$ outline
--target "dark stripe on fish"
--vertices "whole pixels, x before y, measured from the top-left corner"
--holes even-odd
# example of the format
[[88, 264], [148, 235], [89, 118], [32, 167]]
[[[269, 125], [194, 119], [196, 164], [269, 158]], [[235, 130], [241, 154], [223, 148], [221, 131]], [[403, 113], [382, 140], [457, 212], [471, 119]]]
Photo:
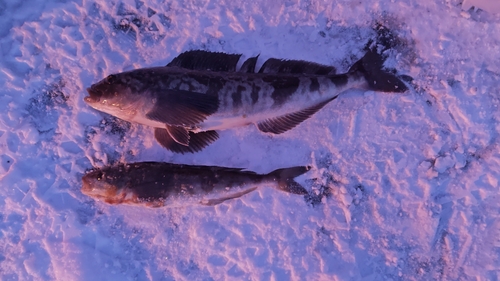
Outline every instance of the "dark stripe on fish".
[[312, 92], [318, 91], [320, 87], [320, 86], [319, 82], [317, 78], [314, 77], [312, 78], [311, 79], [310, 89], [308, 89]]
[[335, 86], [339, 88], [345, 86], [348, 82], [348, 76], [346, 74], [342, 74], [342, 75], [331, 76], [330, 79], [335, 85]]
[[263, 77], [263, 81], [271, 84], [274, 89], [271, 95], [274, 102], [273, 107], [281, 106], [287, 101], [289, 97], [295, 93], [299, 87], [300, 81], [298, 77], [279, 77], [273, 76], [275, 77]]
[[225, 80], [224, 80], [220, 78], [215, 78], [217, 79], [211, 79], [209, 80], [210, 82], [208, 86], [208, 90], [207, 90], [206, 94], [216, 96], [218, 96], [220, 91], [225, 85]]
[[258, 101], [259, 97], [259, 93], [261, 89], [261, 87], [254, 85], [252, 85], [251, 97], [252, 101], [252, 105], [255, 105]]
[[246, 89], [246, 88], [240, 85], [238, 85], [236, 91], [232, 93], [233, 107], [234, 108], [240, 108], [242, 105], [242, 94]]

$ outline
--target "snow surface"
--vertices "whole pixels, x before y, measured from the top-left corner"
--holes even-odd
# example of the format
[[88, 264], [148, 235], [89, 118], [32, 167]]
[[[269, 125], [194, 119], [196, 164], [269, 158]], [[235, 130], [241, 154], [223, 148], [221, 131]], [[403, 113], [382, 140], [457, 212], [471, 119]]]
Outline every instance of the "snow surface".
[[466, 10], [470, 10], [473, 6], [476, 10], [480, 8], [491, 13], [500, 13], [500, 1], [494, 0], [464, 0], [462, 4], [462, 8]]
[[[70, 1], [0, 0], [0, 163], [0, 280], [498, 280], [500, 276], [500, 156], [499, 151], [500, 15], [480, 5], [487, 1], [470, 1], [462, 8], [461, 1], [409, 0], [401, 1], [253, 0], [162, 0]], [[348, 91], [297, 128], [278, 136], [262, 134], [253, 126], [220, 132], [221, 138], [202, 152], [190, 155], [173, 154], [161, 148], [154, 139], [150, 128], [124, 122], [94, 110], [83, 102], [86, 87], [112, 73], [143, 67], [164, 65], [181, 52], [192, 49], [241, 53], [248, 57], [260, 54], [261, 62], [270, 57], [309, 60], [346, 69], [362, 55], [362, 46], [372, 38], [375, 23], [382, 23], [400, 38], [387, 64], [414, 78], [412, 90], [402, 95], [356, 90]], [[130, 206], [109, 206], [80, 194], [81, 175], [88, 169], [118, 162], [152, 161], [242, 167], [261, 173], [294, 165], [313, 165], [313, 169], [299, 180], [317, 196], [301, 197], [263, 186], [246, 196], [212, 207], [148, 209]]]

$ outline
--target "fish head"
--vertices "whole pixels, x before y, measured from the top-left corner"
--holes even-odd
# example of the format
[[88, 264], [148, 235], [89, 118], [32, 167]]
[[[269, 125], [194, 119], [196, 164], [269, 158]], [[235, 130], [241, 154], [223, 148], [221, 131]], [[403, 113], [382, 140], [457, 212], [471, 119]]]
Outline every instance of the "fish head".
[[126, 195], [127, 177], [116, 175], [116, 172], [112, 170], [101, 169], [97, 169], [89, 172], [82, 177], [82, 187], [81, 189], [82, 193], [93, 198], [112, 204], [117, 204], [123, 202], [124, 198]]
[[134, 93], [134, 85], [135, 80], [129, 73], [125, 72], [126, 73], [113, 74], [87, 88], [88, 96], [84, 97], [84, 101], [93, 108], [127, 120], [126, 116], [132, 113], [131, 107], [135, 105], [137, 97]]

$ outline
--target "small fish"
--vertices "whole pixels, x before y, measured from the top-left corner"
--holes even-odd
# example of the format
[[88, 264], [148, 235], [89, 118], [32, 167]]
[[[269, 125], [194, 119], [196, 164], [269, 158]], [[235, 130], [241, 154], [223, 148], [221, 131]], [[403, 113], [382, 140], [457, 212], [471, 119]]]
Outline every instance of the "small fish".
[[279, 169], [264, 175], [236, 168], [231, 168], [212, 166], [197, 166], [155, 162], [139, 162], [131, 164], [123, 164], [94, 170], [84, 175], [82, 179], [82, 193], [110, 204], [127, 204], [151, 207], [181, 207], [196, 204], [212, 206], [233, 198], [237, 198], [255, 190], [259, 184], [270, 185], [280, 190], [295, 194], [303, 195], [307, 194], [306, 189], [296, 182], [294, 178], [308, 171], [309, 167], [298, 166], [289, 168]]
[[247, 59], [237, 71], [236, 67], [242, 55], [218, 53], [198, 50], [185, 52], [176, 57], [166, 66], [139, 69], [111, 75], [87, 89], [90, 96], [85, 97], [85, 102], [94, 108], [130, 122], [134, 122], [153, 127], [156, 140], [164, 147], [176, 153], [193, 153], [201, 150], [219, 138], [217, 131], [253, 124], [261, 131], [267, 133], [278, 134], [288, 131], [310, 117], [344, 91], [354, 88], [361, 88], [389, 92], [404, 92], [409, 88], [395, 75], [383, 69], [384, 57], [369, 48], [364, 57], [354, 64], [347, 73], [337, 75], [335, 67], [304, 61], [292, 60], [268, 59], [256, 73], [257, 56]]

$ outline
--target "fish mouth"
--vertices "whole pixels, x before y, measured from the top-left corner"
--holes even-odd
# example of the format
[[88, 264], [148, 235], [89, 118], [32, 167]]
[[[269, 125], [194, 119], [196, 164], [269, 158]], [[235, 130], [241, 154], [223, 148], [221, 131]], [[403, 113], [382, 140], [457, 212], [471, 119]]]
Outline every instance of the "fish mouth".
[[84, 98], [84, 101], [89, 104], [98, 103], [100, 99], [99, 100], [99, 95], [91, 88], [93, 87], [90, 87], [86, 89], [89, 95]]
[[92, 195], [92, 191], [95, 189], [92, 187], [92, 183], [91, 183], [87, 180], [84, 178], [83, 177], [81, 192], [82, 190], [82, 193], [89, 196]]
[[89, 96], [85, 97], [84, 96], [84, 101], [89, 104], [90, 104], [98, 102], [98, 101], [93, 98]]
[[101, 180], [103, 177], [103, 173], [98, 170], [94, 170], [89, 172], [82, 177], [82, 187], [81, 189], [82, 193], [87, 194], [85, 195], [90, 195], [95, 192], [98, 188], [96, 187], [97, 183], [96, 182]]
[[89, 195], [92, 194], [93, 189], [94, 189], [92, 184], [90, 180], [89, 180], [87, 176], [86, 178], [85, 175], [82, 179], [82, 186], [81, 190], [83, 194]]

